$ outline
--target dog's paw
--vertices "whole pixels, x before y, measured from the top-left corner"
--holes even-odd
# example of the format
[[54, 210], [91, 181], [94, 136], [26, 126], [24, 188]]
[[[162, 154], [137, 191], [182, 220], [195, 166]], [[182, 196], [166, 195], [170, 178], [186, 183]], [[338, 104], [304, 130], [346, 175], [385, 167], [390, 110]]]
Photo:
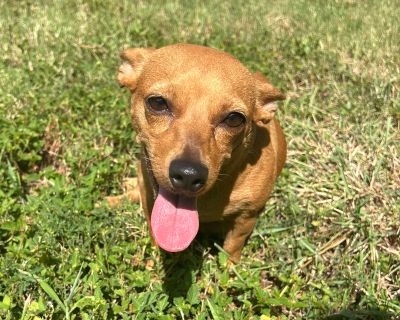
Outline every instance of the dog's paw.
[[227, 264], [228, 268], [230, 268], [232, 266], [236, 265], [240, 263], [241, 257], [240, 253], [237, 255], [230, 255], [228, 259]]
[[113, 196], [105, 197], [106, 202], [109, 208], [115, 208], [121, 205], [123, 201], [127, 198], [125, 195], [122, 195], [118, 196]]
[[128, 192], [136, 190], [138, 187], [138, 181], [137, 177], [132, 177], [134, 178], [125, 178], [123, 181], [123, 189], [126, 191], [124, 192]]

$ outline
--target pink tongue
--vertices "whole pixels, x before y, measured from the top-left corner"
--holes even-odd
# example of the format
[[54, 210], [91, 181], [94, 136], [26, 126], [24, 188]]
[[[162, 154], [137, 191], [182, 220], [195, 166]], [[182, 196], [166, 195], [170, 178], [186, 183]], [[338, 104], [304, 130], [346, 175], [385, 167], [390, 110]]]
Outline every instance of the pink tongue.
[[157, 244], [163, 249], [170, 252], [177, 252], [186, 249], [194, 239], [199, 229], [199, 222], [198, 213], [196, 207], [196, 198], [190, 198], [173, 194], [160, 187], [159, 188], [159, 192], [154, 205], [151, 216], [151, 226], [153, 235]]

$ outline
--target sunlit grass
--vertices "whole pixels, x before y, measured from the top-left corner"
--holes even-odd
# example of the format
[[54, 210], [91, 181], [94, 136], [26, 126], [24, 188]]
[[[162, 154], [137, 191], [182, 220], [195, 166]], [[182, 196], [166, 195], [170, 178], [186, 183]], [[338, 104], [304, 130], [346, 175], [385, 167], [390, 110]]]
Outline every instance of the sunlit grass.
[[[257, 319], [264, 314], [264, 319], [394, 319], [400, 312], [400, 190], [400, 146], [399, 123], [400, 7], [396, 1], [270, 1], [266, 3], [251, 0], [246, 2], [176, 1], [165, 2], [131, 1], [26, 1], [0, 2], [0, 318], [81, 319], [174, 319]], [[280, 106], [278, 115], [287, 136], [289, 151], [287, 164], [244, 252], [242, 263], [228, 271], [225, 256], [211, 240], [201, 239], [176, 260], [168, 256], [163, 267], [160, 251], [152, 247], [139, 205], [129, 204], [115, 211], [98, 205], [105, 195], [120, 193], [123, 177], [135, 176], [138, 151], [128, 112], [128, 93], [117, 86], [115, 79], [119, 51], [128, 46], [161, 46], [177, 42], [204, 44], [230, 52], [250, 68], [264, 73], [289, 96]]]

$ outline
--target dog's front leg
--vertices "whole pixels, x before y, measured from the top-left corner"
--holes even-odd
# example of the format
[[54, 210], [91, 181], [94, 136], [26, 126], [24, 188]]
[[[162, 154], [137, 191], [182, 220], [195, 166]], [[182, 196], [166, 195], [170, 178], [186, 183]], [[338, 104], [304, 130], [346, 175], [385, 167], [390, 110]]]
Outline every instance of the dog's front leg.
[[257, 214], [240, 214], [231, 220], [227, 222], [228, 231], [227, 231], [224, 242], [223, 249], [229, 254], [229, 258], [232, 262], [236, 263], [240, 263], [241, 252], [246, 241], [251, 234], [256, 223]]
[[140, 192], [137, 179], [136, 177], [134, 178], [128, 178], [124, 179], [123, 188], [125, 190], [123, 194], [116, 196], [109, 196], [105, 198], [110, 208], [111, 207], [112, 208], [120, 206], [125, 200], [128, 200], [132, 202], [140, 202]]

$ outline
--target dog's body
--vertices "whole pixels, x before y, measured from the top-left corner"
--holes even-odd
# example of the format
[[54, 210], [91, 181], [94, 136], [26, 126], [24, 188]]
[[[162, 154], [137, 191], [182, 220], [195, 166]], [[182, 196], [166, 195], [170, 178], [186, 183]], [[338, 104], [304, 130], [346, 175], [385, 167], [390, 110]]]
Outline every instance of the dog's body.
[[[229, 254], [232, 261], [239, 261], [242, 248], [253, 229], [258, 215], [263, 209], [274, 183], [284, 164], [286, 156], [286, 144], [283, 132], [274, 116], [277, 107], [272, 103], [285, 97], [260, 74], [252, 74], [238, 61], [226, 53], [200, 46], [179, 44], [158, 49], [127, 49], [121, 55], [126, 62], [119, 69], [118, 82], [132, 91], [131, 105], [133, 121], [142, 150], [141, 160], [138, 170], [138, 185], [143, 209], [156, 243], [168, 251], [180, 251], [186, 248], [197, 233], [199, 222], [201, 231], [221, 232], [225, 235], [224, 250]], [[132, 190], [129, 196], [131, 200], [139, 200], [139, 190]], [[122, 197], [110, 197], [108, 202], [115, 205]]]

